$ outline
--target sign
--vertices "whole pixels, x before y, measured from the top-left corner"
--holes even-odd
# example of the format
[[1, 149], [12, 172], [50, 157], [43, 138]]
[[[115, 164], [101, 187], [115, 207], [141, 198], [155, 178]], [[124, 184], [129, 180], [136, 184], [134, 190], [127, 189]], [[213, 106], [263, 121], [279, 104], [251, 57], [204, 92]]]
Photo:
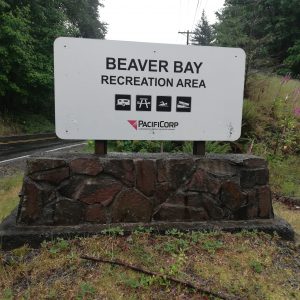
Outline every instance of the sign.
[[54, 45], [55, 102], [56, 134], [63, 139], [129, 140], [192, 140], [199, 141], [218, 140], [231, 141], [239, 138], [241, 130], [242, 111], [245, 65], [245, 52], [238, 48], [230, 48], [160, 44], [69, 38], [57, 38]]

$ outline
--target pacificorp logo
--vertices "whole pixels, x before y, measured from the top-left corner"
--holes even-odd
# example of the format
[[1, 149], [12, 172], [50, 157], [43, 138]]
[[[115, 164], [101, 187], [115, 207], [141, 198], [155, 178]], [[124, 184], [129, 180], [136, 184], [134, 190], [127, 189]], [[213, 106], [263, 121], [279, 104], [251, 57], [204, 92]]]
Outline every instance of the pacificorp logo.
[[179, 125], [179, 123], [177, 122], [163, 121], [154, 121], [134, 120], [128, 120], [128, 123], [136, 130], [175, 130]]

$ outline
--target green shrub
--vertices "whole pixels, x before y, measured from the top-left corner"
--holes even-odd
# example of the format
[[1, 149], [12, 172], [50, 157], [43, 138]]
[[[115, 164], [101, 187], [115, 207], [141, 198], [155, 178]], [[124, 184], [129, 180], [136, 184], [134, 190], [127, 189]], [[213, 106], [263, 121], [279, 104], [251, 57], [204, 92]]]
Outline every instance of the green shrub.
[[300, 85], [299, 81], [291, 80], [289, 76], [282, 77], [258, 75], [250, 77], [247, 88], [250, 97], [244, 101], [243, 114], [242, 137], [240, 143], [253, 143], [253, 152], [260, 155], [277, 154], [295, 154], [300, 152], [300, 122], [295, 109], [300, 106]]
[[29, 134], [40, 133], [49, 132], [53, 132], [55, 131], [54, 124], [48, 120], [48, 119], [41, 115], [33, 114], [28, 114], [21, 117], [18, 117], [22, 126], [24, 132]]

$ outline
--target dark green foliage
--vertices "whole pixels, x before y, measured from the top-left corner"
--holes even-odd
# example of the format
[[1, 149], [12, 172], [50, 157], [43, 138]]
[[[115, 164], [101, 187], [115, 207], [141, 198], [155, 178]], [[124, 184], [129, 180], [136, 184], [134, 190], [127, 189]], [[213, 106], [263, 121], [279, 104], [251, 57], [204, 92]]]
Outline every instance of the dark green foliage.
[[54, 109], [53, 68], [53, 43], [56, 38], [60, 36], [71, 36], [97, 38], [103, 38], [106, 32], [106, 25], [102, 23], [98, 20], [98, 12], [99, 4], [98, 0], [83, 0], [79, 1], [69, 0], [53, 0], [49, 1], [37, 0], [25, 0], [21, 1], [13, 0], [0, 0], [0, 98], [1, 104], [0, 109], [0, 113], [21, 113], [25, 112], [42, 114], [50, 119], [53, 118]]
[[247, 54], [247, 69], [260, 69], [267, 67], [272, 67], [278, 70], [282, 70], [287, 71], [292, 70], [295, 75], [300, 73], [299, 64], [295, 63], [295, 56], [299, 55], [299, 48], [300, 28], [300, 6], [298, 0], [248, 0], [244, 1], [238, 0], [226, 0], [224, 8], [221, 12], [217, 14], [219, 21], [215, 26], [216, 36], [216, 44], [222, 46], [231, 46], [243, 48]]
[[61, 1], [64, 8], [65, 13], [68, 17], [68, 21], [72, 24], [73, 27], [77, 29], [77, 36], [85, 38], [98, 38], [103, 39], [105, 35], [106, 31], [106, 24], [99, 21], [98, 16], [98, 10], [99, 6], [104, 6], [98, 2], [100, 0], [64, 0]]
[[285, 60], [284, 62], [286, 65], [288, 69], [288, 71], [291, 71], [294, 75], [298, 75], [300, 72], [300, 38], [293, 46], [288, 49], [288, 56]]
[[192, 40], [194, 44], [198, 45], [207, 46], [211, 45], [214, 39], [213, 28], [211, 25], [209, 25], [204, 9], [202, 13], [201, 19], [194, 30], [194, 36]]

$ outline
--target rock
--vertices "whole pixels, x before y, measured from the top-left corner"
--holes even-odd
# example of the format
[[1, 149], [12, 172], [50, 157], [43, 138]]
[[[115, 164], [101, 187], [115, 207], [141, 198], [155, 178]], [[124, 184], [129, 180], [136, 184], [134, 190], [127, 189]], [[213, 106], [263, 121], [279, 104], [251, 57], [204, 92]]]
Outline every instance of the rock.
[[136, 188], [140, 191], [147, 196], [152, 196], [154, 192], [155, 188], [156, 180], [156, 166], [155, 161], [151, 160], [140, 159], [136, 160], [135, 159], [136, 177]]
[[[196, 205], [200, 205], [205, 209], [209, 216], [209, 219], [216, 220], [222, 219], [224, 214], [222, 209], [219, 205], [218, 201], [210, 194], [206, 193], [203, 193], [200, 195], [196, 198], [189, 199], [189, 205], [196, 206]], [[199, 201], [199, 197], [200, 199], [202, 201]], [[197, 200], [196, 204], [195, 201], [195, 200]]]
[[233, 165], [228, 162], [229, 161], [222, 160], [202, 159], [201, 158], [196, 161], [197, 163], [197, 169], [201, 169], [208, 173], [208, 174], [212, 174], [219, 177], [232, 177], [237, 175], [237, 168]]
[[193, 175], [190, 181], [187, 186], [187, 189], [191, 191], [206, 192], [208, 192], [212, 194], [218, 194], [220, 190], [221, 186], [221, 185], [220, 181], [208, 175], [205, 171], [201, 169], [197, 169]]
[[258, 157], [251, 157], [247, 158], [247, 156], [244, 160], [244, 165], [249, 168], [267, 168], [267, 161], [265, 159]]
[[256, 190], [250, 190], [246, 192], [247, 202], [247, 219], [256, 219], [258, 216], [258, 200], [256, 196]]
[[221, 196], [221, 200], [222, 204], [228, 208], [233, 211], [236, 210], [245, 204], [245, 198], [241, 191], [239, 187], [236, 183], [229, 181], [226, 182], [222, 184]]
[[110, 177], [103, 177], [97, 178], [91, 178], [84, 180], [76, 193], [76, 199], [87, 204], [91, 204], [100, 203], [104, 206], [108, 206], [112, 202], [114, 198], [121, 190], [123, 186], [120, 182]]
[[256, 219], [258, 216], [258, 207], [253, 205], [249, 205], [247, 209], [247, 219]]
[[161, 204], [167, 200], [172, 195], [173, 191], [172, 191], [169, 183], [165, 182], [163, 183], [157, 184], [155, 189], [154, 198], [154, 207], [155, 207]]
[[82, 223], [83, 219], [83, 207], [82, 203], [66, 198], [63, 197], [59, 198], [55, 206], [54, 219], [54, 224], [57, 225], [74, 225]]
[[205, 156], [210, 159], [217, 160], [225, 160], [227, 161], [231, 164], [239, 166], [245, 166], [251, 168], [265, 168], [267, 165], [266, 160], [260, 157], [252, 155], [246, 154], [209, 154]]
[[171, 159], [167, 161], [167, 175], [172, 188], [177, 189], [184, 183], [188, 180], [193, 170], [193, 166], [194, 164], [192, 159]]
[[271, 192], [269, 186], [262, 186], [257, 189], [258, 206], [259, 210], [259, 217], [262, 218], [273, 218], [274, 216], [272, 208], [271, 196]]
[[19, 223], [32, 224], [38, 221], [41, 216], [42, 212], [43, 205], [47, 203], [51, 197], [53, 190], [52, 188], [46, 185], [42, 185], [34, 182], [25, 176], [22, 190], [21, 195], [20, 207], [17, 219]]
[[153, 219], [156, 221], [172, 221], [170, 222], [179, 221], [204, 221], [209, 219], [209, 217], [205, 209], [201, 208], [196, 208], [192, 207], [173, 204], [167, 203], [163, 203], [160, 207], [158, 211], [154, 214]]
[[63, 159], [56, 158], [52, 158], [48, 157], [49, 158], [30, 158], [27, 160], [27, 164], [26, 173], [28, 174], [32, 174], [32, 173], [44, 171], [58, 168], [66, 166], [66, 161]]
[[40, 225], [53, 225], [54, 223], [54, 219], [55, 203], [51, 203], [43, 207], [42, 214], [41, 218], [38, 220], [37, 224]]
[[157, 167], [157, 182], [161, 183], [169, 181], [168, 180], [167, 171], [166, 160], [164, 159], [158, 159], [156, 163]]
[[150, 222], [152, 214], [153, 206], [152, 201], [134, 189], [126, 189], [121, 192], [116, 198], [113, 204], [112, 209], [112, 223], [125, 222]]
[[269, 174], [268, 169], [242, 169], [240, 172], [240, 183], [242, 188], [250, 188], [255, 186], [256, 185], [264, 185], [268, 183], [269, 179]]
[[203, 208], [207, 213], [209, 217], [209, 219], [216, 220], [221, 219], [223, 216], [223, 210], [218, 206], [216, 201], [211, 194], [203, 193], [191, 193], [193, 192], [184, 193], [180, 192], [173, 196], [175, 197], [170, 197], [167, 201], [166, 203], [171, 204], [183, 206], [187, 206], [195, 208]]
[[63, 196], [67, 198], [74, 199], [78, 199], [79, 195], [78, 195], [80, 191], [80, 187], [82, 184], [86, 179], [86, 177], [82, 176], [72, 176], [69, 180], [62, 183], [58, 189], [58, 192]]
[[69, 165], [70, 167], [71, 172], [77, 174], [82, 174], [94, 176], [100, 174], [103, 170], [103, 168], [100, 162], [97, 158], [92, 158], [86, 157], [88, 158], [77, 158], [71, 161]]
[[52, 170], [48, 170], [40, 172], [37, 172], [30, 175], [30, 178], [36, 181], [42, 181], [47, 182], [51, 184], [57, 185], [67, 178], [69, 178], [69, 168], [67, 167], [60, 167], [62, 168], [57, 168]]
[[95, 204], [93, 205], [88, 205], [85, 212], [85, 220], [88, 222], [93, 222], [103, 224], [107, 223], [107, 219], [106, 212], [105, 208], [101, 205], [99, 204]]
[[238, 220], [245, 220], [249, 217], [247, 217], [248, 209], [247, 205], [243, 205], [245, 206], [242, 206], [233, 212], [233, 219]]
[[121, 222], [150, 222], [152, 218], [156, 219], [185, 221], [202, 220], [232, 220], [262, 218], [273, 218], [273, 213], [270, 192], [268, 185], [268, 171], [265, 160], [251, 155], [223, 155], [209, 154], [203, 157], [186, 154], [168, 154], [164, 153], [154, 154], [111, 153], [104, 156], [82, 155], [51, 157], [46, 156], [29, 159], [27, 171], [31, 173], [25, 178], [17, 222], [30, 225], [80, 224], [84, 222], [102, 223]]
[[123, 183], [130, 187], [134, 186], [136, 178], [135, 173], [134, 164], [132, 159], [109, 159], [104, 162], [104, 172], [107, 174], [111, 175], [116, 178], [120, 179]]

